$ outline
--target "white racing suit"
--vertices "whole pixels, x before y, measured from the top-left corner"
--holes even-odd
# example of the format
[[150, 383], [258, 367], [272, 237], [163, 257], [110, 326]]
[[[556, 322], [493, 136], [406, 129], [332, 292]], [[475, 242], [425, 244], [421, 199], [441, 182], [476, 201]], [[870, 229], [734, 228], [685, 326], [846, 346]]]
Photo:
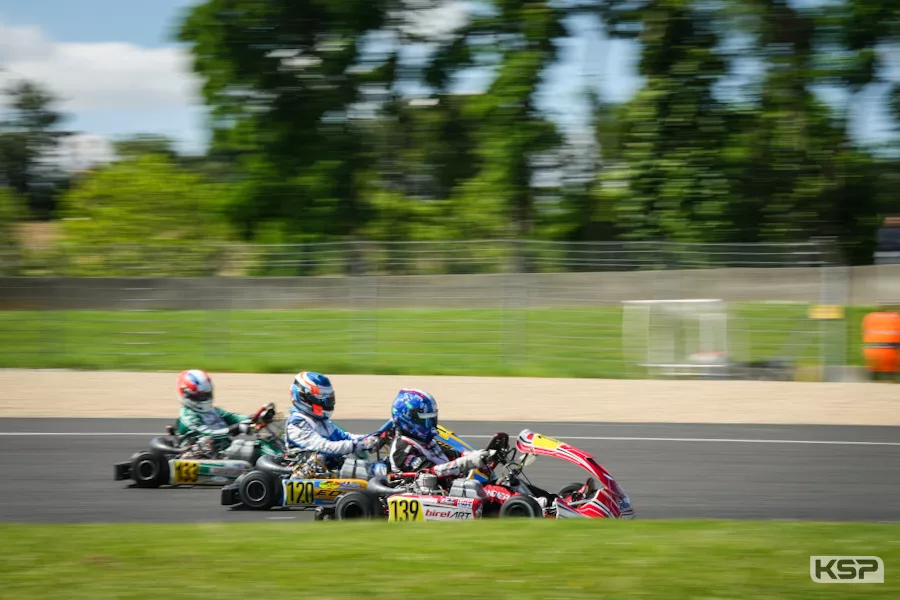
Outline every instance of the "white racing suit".
[[354, 454], [363, 449], [363, 442], [367, 436], [350, 434], [336, 426], [329, 419], [319, 420], [307, 415], [294, 408], [291, 412], [287, 422], [285, 433], [288, 451], [295, 450], [312, 453], [319, 453], [330, 467], [334, 467], [340, 464], [342, 458], [348, 455]]
[[486, 459], [486, 451], [482, 450], [466, 453], [451, 461], [440, 445], [434, 440], [426, 444], [401, 434], [396, 436], [390, 448], [390, 456], [391, 468], [393, 472], [414, 472], [427, 468], [432, 468], [435, 474], [440, 477], [447, 476], [458, 476], [466, 473], [470, 470], [484, 468]]

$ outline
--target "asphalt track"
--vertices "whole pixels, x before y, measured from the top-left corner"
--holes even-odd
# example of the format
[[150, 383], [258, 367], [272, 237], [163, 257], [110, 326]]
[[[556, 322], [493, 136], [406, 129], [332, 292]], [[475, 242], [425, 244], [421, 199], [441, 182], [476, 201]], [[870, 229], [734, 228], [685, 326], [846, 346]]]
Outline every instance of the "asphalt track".
[[[512, 437], [525, 427], [562, 439], [595, 455], [628, 491], [639, 519], [679, 518], [780, 519], [900, 522], [900, 427], [858, 427], [563, 423], [511, 423], [459, 422], [445, 424], [477, 446], [484, 445], [495, 430], [507, 431]], [[312, 513], [280, 510], [266, 512], [236, 511], [219, 505], [219, 488], [137, 489], [113, 480], [113, 464], [146, 447], [149, 438], [162, 432], [167, 421], [152, 419], [0, 419], [0, 522], [192, 522], [288, 520], [310, 520]], [[525, 471], [534, 483], [552, 490], [587, 476], [575, 466], [543, 457]], [[348, 430], [361, 433], [376, 429], [380, 421], [341, 421]]]

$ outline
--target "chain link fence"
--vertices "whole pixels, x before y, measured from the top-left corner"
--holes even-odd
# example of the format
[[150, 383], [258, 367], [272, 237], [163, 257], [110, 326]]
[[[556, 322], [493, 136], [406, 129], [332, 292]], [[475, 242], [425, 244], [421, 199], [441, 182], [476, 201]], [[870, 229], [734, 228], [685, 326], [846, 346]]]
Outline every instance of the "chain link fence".
[[634, 350], [635, 343], [675, 345], [681, 362], [705, 351], [697, 315], [649, 321], [650, 330], [631, 327], [626, 308], [632, 301], [717, 300], [725, 317], [725, 343], [712, 349], [725, 355], [729, 374], [743, 377], [800, 366], [816, 367], [846, 363], [847, 331], [843, 319], [811, 320], [809, 307], [818, 304], [846, 305], [846, 277], [830, 243], [718, 245], [640, 242], [624, 243], [570, 243], [535, 241], [480, 240], [444, 242], [382, 242], [356, 241], [282, 245], [209, 245], [200, 252], [173, 247], [99, 245], [91, 253], [67, 251], [65, 246], [39, 257], [21, 255], [0, 261], [0, 366], [135, 369], [183, 369], [290, 372], [306, 368], [332, 372], [353, 372], [610, 377], [660, 376], [647, 367], [647, 348]]

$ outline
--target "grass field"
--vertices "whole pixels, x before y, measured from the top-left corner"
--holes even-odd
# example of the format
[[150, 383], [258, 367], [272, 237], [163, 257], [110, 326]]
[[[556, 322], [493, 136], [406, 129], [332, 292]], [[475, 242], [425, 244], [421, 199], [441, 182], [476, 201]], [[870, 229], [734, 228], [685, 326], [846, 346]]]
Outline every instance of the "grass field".
[[[222, 599], [310, 597], [319, 598], [509, 598], [546, 600], [556, 598], [900, 598], [900, 526], [885, 524], [837, 524], [750, 522], [482, 522], [458, 523], [392, 524], [373, 522], [164, 525], [0, 525], [0, 587], [5, 597], [17, 599], [55, 597], [75, 599], [192, 597]], [[810, 581], [809, 555], [877, 555], [885, 562], [885, 584], [825, 585]]]
[[[385, 309], [373, 311], [317, 310], [248, 311], [0, 311], [0, 367], [165, 370], [183, 369], [186, 363], [212, 371], [261, 372], [294, 371], [301, 365], [331, 373], [354, 373], [444, 375], [520, 375], [621, 378], [641, 376], [634, 357], [624, 357], [621, 331], [622, 313], [618, 306], [524, 310], [405, 310]], [[807, 366], [818, 362], [820, 322], [806, 320], [806, 305], [745, 305], [736, 308], [729, 331], [737, 361], [787, 357]], [[847, 358], [853, 364], [860, 364], [858, 324], [867, 309], [855, 308], [849, 312]]]

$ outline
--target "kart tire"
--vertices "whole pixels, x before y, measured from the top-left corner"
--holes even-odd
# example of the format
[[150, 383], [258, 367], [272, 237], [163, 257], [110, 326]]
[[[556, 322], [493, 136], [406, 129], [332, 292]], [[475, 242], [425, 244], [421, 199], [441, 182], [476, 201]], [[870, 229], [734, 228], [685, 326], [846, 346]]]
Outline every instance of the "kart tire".
[[510, 498], [501, 506], [499, 516], [501, 518], [538, 518], [543, 516], [543, 510], [540, 505], [533, 497], [525, 495], [517, 495]]
[[375, 515], [375, 508], [373, 499], [367, 494], [363, 492], [355, 491], [341, 495], [335, 504], [334, 515], [334, 520], [367, 519], [372, 519]]
[[168, 462], [164, 456], [153, 452], [145, 451], [137, 454], [132, 461], [131, 468], [131, 477], [137, 487], [146, 488], [157, 488], [169, 482], [169, 473]]
[[255, 470], [245, 474], [238, 488], [238, 493], [241, 503], [247, 507], [254, 510], [270, 510], [276, 503], [276, 483], [273, 477], [267, 472]]

